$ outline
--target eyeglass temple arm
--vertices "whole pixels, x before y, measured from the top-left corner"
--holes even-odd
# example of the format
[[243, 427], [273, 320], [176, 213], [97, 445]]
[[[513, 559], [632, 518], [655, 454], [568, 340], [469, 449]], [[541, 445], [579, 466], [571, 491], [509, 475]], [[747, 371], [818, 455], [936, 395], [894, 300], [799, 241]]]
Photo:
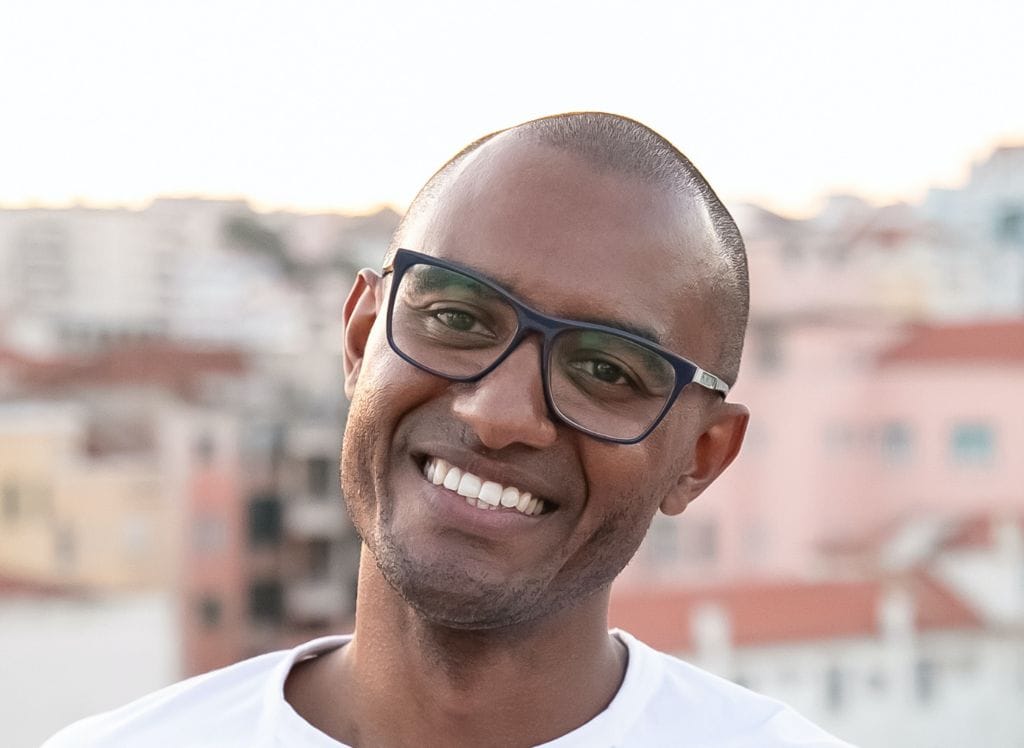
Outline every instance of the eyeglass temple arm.
[[731, 388], [722, 379], [698, 367], [691, 381], [692, 382], [711, 390], [722, 394], [723, 397], [727, 395]]

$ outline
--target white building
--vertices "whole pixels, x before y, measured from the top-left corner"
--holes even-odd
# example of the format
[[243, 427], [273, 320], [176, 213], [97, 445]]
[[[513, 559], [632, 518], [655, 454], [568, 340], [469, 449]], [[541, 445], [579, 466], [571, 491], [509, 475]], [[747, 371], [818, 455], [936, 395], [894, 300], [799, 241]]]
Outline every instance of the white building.
[[985, 746], [989, 748], [1014, 748], [1024, 735], [1024, 636], [1020, 631], [988, 627], [980, 616], [950, 589], [928, 574], [916, 572], [890, 578], [809, 583], [764, 582], [727, 584], [698, 588], [631, 588], [613, 594], [610, 621], [655, 646], [762, 693], [789, 703], [810, 719], [853, 744], [876, 748]]
[[[334, 349], [340, 345], [337, 329], [329, 320], [338, 319], [354, 266], [379, 263], [398, 218], [389, 210], [367, 217], [313, 216], [289, 213], [255, 214], [244, 201], [162, 198], [142, 210], [84, 208], [0, 210], [0, 343], [41, 356], [69, 350], [91, 350], [111, 340], [149, 338], [236, 345], [255, 351], [288, 355], [314, 349], [330, 340]], [[340, 290], [334, 305], [325, 305], [316, 290]]]

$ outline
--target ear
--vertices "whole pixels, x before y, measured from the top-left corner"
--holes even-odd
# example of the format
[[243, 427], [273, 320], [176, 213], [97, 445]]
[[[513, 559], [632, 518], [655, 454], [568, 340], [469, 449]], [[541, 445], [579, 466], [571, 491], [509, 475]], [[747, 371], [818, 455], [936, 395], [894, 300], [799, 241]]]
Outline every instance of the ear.
[[749, 411], [745, 406], [734, 403], [721, 403], [714, 409], [704, 430], [697, 439], [690, 460], [675, 487], [660, 504], [661, 511], [667, 515], [678, 515], [711, 484], [731, 463], [739, 453], [749, 420]]
[[363, 361], [368, 338], [379, 311], [382, 278], [370, 269], [363, 269], [358, 274], [346, 300], [343, 311], [343, 362], [346, 394], [351, 400]]

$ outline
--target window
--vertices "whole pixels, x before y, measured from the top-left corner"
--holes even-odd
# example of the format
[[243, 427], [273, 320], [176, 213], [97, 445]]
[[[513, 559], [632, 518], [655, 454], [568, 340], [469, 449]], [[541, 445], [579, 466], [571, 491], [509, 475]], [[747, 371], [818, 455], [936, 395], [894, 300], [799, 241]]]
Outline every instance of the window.
[[54, 542], [54, 553], [56, 564], [60, 570], [69, 573], [74, 570], [77, 558], [77, 543], [73, 528], [69, 525], [64, 525], [55, 529]]
[[17, 520], [21, 511], [20, 495], [17, 485], [12, 482], [8, 482], [3, 486], [2, 495], [2, 513], [4, 518], [9, 522], [13, 522]]
[[319, 496], [327, 496], [330, 494], [331, 480], [331, 461], [324, 457], [315, 457], [309, 459], [307, 463], [308, 483], [309, 491], [313, 494]]
[[919, 702], [926, 703], [932, 700], [935, 691], [937, 676], [937, 667], [934, 661], [927, 659], [922, 659], [917, 661], [914, 674], [915, 693]]
[[763, 453], [770, 447], [772, 436], [767, 427], [762, 420], [754, 420], [748, 426], [743, 445], [743, 450], [745, 455]]
[[146, 556], [153, 548], [151, 537], [152, 533], [149, 520], [144, 514], [133, 513], [122, 516], [120, 526], [120, 537], [122, 552], [125, 557], [131, 560]]
[[209, 466], [213, 463], [216, 451], [213, 437], [208, 433], [204, 433], [195, 440], [193, 449], [196, 462], [201, 466], [205, 467]]
[[853, 451], [856, 445], [857, 433], [851, 424], [840, 421], [833, 421], [826, 425], [824, 433], [824, 446], [829, 453], [837, 456], [847, 454]]
[[200, 621], [205, 628], [214, 628], [218, 626], [222, 618], [223, 608], [221, 601], [215, 597], [209, 596], [205, 596], [199, 600], [198, 611]]
[[714, 561], [717, 555], [717, 549], [718, 539], [717, 526], [714, 520], [702, 520], [693, 519], [681, 521], [679, 525], [679, 541], [680, 550], [684, 558], [690, 562], [705, 563]]
[[754, 347], [754, 357], [761, 372], [775, 372], [781, 369], [783, 364], [783, 355], [781, 333], [777, 324], [768, 323], [761, 325], [756, 335], [751, 336]]
[[325, 579], [329, 577], [332, 565], [331, 550], [331, 544], [329, 540], [321, 540], [310, 541], [308, 550], [309, 554], [309, 561], [308, 572], [311, 577], [317, 579]]
[[845, 683], [843, 671], [837, 666], [831, 666], [826, 671], [825, 675], [826, 681], [825, 686], [827, 707], [833, 711], [837, 711], [841, 709], [843, 705], [845, 694]]
[[251, 546], [260, 546], [277, 545], [282, 539], [282, 509], [280, 499], [274, 495], [266, 494], [255, 497], [250, 503], [249, 510], [249, 537]]
[[678, 529], [672, 518], [656, 516], [650, 527], [647, 539], [648, 556], [653, 564], [657, 566], [670, 563], [678, 559], [679, 555], [679, 538]]
[[909, 461], [912, 451], [912, 438], [910, 428], [904, 423], [897, 421], [884, 423], [881, 433], [881, 445], [882, 457], [887, 464], [893, 465], [904, 464]]
[[227, 546], [227, 531], [224, 520], [218, 516], [210, 514], [196, 516], [192, 530], [193, 546], [196, 552], [203, 554], [213, 554], [221, 551]]
[[967, 422], [954, 425], [951, 435], [951, 449], [952, 459], [955, 464], [969, 466], [983, 466], [991, 463], [995, 448], [995, 438], [992, 428], [988, 424], [977, 422]]
[[1024, 243], [1024, 206], [1007, 206], [997, 220], [996, 229], [996, 234], [998, 239], [1004, 242], [1011, 243]]
[[249, 591], [249, 609], [250, 617], [255, 621], [267, 623], [279, 623], [283, 618], [283, 590], [280, 582], [276, 580], [260, 580], [251, 584]]
[[38, 516], [48, 519], [52, 517], [53, 513], [53, 501], [52, 490], [49, 485], [41, 485], [37, 487], [36, 493], [35, 510]]
[[760, 517], [754, 517], [744, 524], [742, 530], [742, 539], [744, 556], [750, 561], [763, 562], [769, 558], [770, 548], [770, 524]]

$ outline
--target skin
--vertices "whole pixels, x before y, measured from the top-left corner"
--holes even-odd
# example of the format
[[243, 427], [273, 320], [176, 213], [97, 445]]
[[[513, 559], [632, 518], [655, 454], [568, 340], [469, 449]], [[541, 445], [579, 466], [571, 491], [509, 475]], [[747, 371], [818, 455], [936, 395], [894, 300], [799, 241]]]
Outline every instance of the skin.
[[[528, 339], [493, 372], [478, 383], [452, 383], [422, 372], [392, 353], [384, 334], [387, 282], [363, 270], [345, 306], [345, 386], [352, 403], [342, 456], [343, 486], [353, 521], [364, 540], [353, 643], [294, 668], [286, 686], [286, 698], [309, 723], [348, 745], [536, 745], [564, 734], [592, 719], [611, 702], [626, 670], [626, 652], [607, 632], [608, 586], [638, 547], [656, 510], [677, 515], [725, 469], [738, 452], [749, 415], [744, 407], [688, 386], [658, 429], [636, 446], [599, 442], [551, 419], [543, 397], [537, 339]], [[512, 133], [500, 135], [465, 162], [433, 212], [408, 230], [402, 245], [469, 265], [496, 280], [529, 304], [552, 315], [653, 328], [661, 344], [699, 363], [714, 363], [718, 336], [707, 311], [712, 234], [702, 206], [630, 176], [599, 170], [574, 155], [524, 141]], [[555, 509], [537, 517], [514, 517], [507, 527], [477, 526], [462, 506], [421, 477], [423, 456], [438, 455], [472, 472], [546, 496]]]

